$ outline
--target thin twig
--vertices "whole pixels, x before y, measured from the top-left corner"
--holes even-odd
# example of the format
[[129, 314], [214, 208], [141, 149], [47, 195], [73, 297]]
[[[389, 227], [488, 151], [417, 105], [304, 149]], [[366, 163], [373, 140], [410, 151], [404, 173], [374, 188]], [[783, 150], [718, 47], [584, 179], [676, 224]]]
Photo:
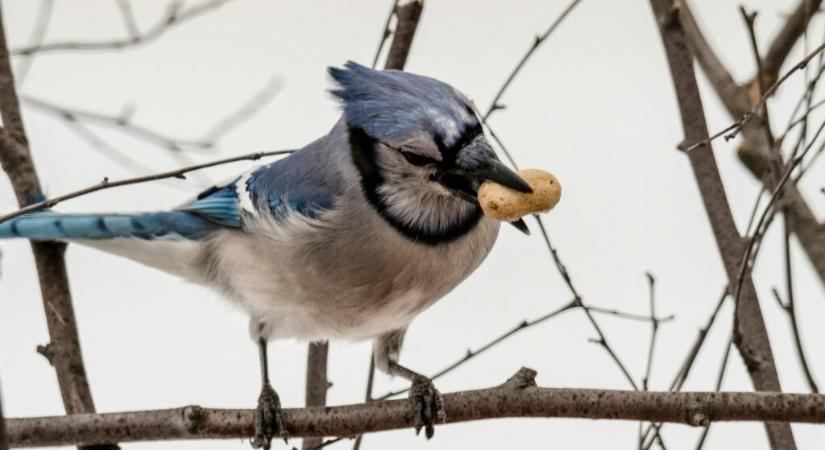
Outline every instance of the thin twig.
[[282, 81], [278, 78], [271, 78], [263, 87], [258, 90], [236, 110], [219, 120], [199, 141], [213, 147], [223, 139], [226, 135], [251, 118], [274, 99], [281, 90], [283, 86]]
[[490, 105], [482, 117], [482, 121], [486, 122], [494, 111], [505, 108], [500, 101], [506, 91], [532, 55], [541, 45], [557, 28], [582, 0], [573, 0], [561, 13], [548, 28], [544, 33], [536, 36], [530, 47], [513, 69], [492, 100]]
[[667, 322], [675, 319], [675, 315], [672, 314], [667, 316], [657, 317], [652, 317], [645, 315], [626, 312], [615, 309], [602, 308], [588, 305], [585, 308], [593, 312], [636, 321], [647, 322]]
[[[40, 6], [35, 24], [29, 39], [29, 46], [35, 46], [40, 45], [45, 37], [53, 13], [55, 0], [40, 0]], [[34, 60], [31, 56], [22, 58], [18, 64], [18, 68], [16, 76], [18, 86], [22, 86], [27, 77], [30, 72]]]
[[399, 0], [393, 0], [392, 5], [388, 14], [382, 31], [382, 35], [380, 40], [371, 65], [372, 68], [376, 68], [379, 59], [386, 42], [391, 35], [392, 35], [391, 26], [392, 19], [396, 14], [397, 9]]
[[735, 302], [738, 303], [741, 294], [741, 290], [748, 271], [750, 267], [749, 262], [756, 243], [766, 230], [766, 222], [781, 194], [793, 171], [802, 161], [805, 156], [813, 146], [821, 132], [825, 129], [825, 122], [824, 120], [815, 133], [813, 138], [802, 153], [792, 159], [788, 164], [782, 176], [779, 180], [768, 202], [758, 220], [753, 236], [749, 239], [740, 264], [733, 294]]
[[655, 278], [650, 272], [646, 272], [646, 277], [648, 281], [649, 292], [650, 314], [649, 318], [651, 323], [651, 335], [648, 352], [646, 368], [644, 377], [642, 381], [642, 390], [649, 390], [649, 381], [652, 367], [656, 341], [660, 320], [657, 318], [655, 304], [656, 299], [655, 294]]
[[[258, 152], [212, 161], [169, 171], [143, 176], [112, 181], [106, 178], [97, 184], [46, 200], [36, 202], [10, 213], [0, 216], [0, 223], [21, 215], [38, 211], [52, 207], [67, 200], [72, 199], [102, 190], [123, 186], [130, 185], [171, 178], [184, 179], [187, 173], [207, 168], [245, 160], [255, 161], [265, 157], [292, 153], [295, 150], [277, 150], [279, 151]], [[9, 138], [5, 136], [0, 136], [0, 142], [8, 144]]]
[[[706, 338], [718, 315], [725, 300], [729, 294], [729, 290], [726, 285], [711, 314], [703, 326], [699, 330], [693, 344], [689, 349], [679, 369], [673, 378], [669, 386], [668, 391], [673, 392], [677, 392], [681, 390], [689, 375], [693, 367], [698, 355], [706, 342]], [[642, 439], [645, 444], [641, 447], [645, 450], [649, 449], [655, 443], [655, 439], [647, 440], [653, 428], [653, 423], [645, 429], [642, 435]], [[661, 426], [664, 424], [657, 424]]]
[[[797, 317], [797, 313], [793, 281], [793, 272], [790, 236], [790, 228], [786, 217], [784, 224], [784, 259], [787, 302], [783, 304], [783, 309], [787, 314], [791, 325], [791, 329], [798, 359], [810, 390], [814, 393], [819, 393], [818, 387], [807, 359], [802, 341], [801, 333]], [[778, 298], [778, 291], [775, 292]]]
[[186, 9], [183, 8], [183, 2], [177, 1], [170, 3], [165, 14], [152, 26], [146, 30], [137, 34], [130, 32], [127, 38], [84, 42], [78, 41], [70, 41], [46, 43], [21, 47], [12, 50], [11, 55], [28, 55], [48, 53], [62, 51], [84, 51], [119, 50], [146, 44], [158, 38], [175, 26], [222, 6], [232, 0], [209, 0]]
[[742, 129], [744, 125], [748, 123], [764, 105], [767, 100], [777, 89], [782, 84], [792, 75], [797, 71], [803, 69], [814, 57], [825, 49], [825, 43], [823, 43], [785, 73], [769, 88], [764, 93], [755, 105], [735, 122], [727, 127], [707, 137], [690, 144], [684, 144], [679, 146], [686, 152], [690, 152], [698, 148], [706, 146], [719, 137], [724, 136], [726, 141], [732, 139], [737, 136]]
[[117, 5], [120, 10], [124, 25], [128, 35], [130, 38], [135, 39], [139, 38], [140, 34], [139, 28], [137, 24], [131, 2], [131, 0], [117, 0]]

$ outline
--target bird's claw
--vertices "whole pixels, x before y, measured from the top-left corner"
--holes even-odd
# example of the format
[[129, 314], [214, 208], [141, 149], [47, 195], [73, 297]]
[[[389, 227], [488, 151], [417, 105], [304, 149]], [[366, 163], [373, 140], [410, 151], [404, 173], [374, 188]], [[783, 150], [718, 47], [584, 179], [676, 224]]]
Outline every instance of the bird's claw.
[[434, 425], [437, 423], [444, 423], [445, 419], [445, 414], [443, 410], [443, 402], [440, 394], [429, 378], [422, 376], [418, 376], [413, 380], [409, 397], [413, 411], [415, 432], [419, 434], [420, 430], [424, 427], [426, 439], [430, 439], [434, 434]]
[[262, 388], [255, 413], [255, 434], [251, 443], [253, 448], [263, 448], [266, 450], [270, 449], [272, 438], [276, 436], [283, 438], [286, 443], [288, 435], [278, 395], [268, 382]]

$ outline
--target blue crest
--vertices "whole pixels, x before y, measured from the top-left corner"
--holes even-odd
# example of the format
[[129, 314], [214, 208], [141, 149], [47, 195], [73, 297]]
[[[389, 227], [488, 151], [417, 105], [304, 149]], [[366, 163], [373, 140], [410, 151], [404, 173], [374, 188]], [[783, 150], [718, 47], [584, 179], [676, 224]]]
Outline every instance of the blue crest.
[[342, 68], [331, 67], [327, 70], [338, 86], [330, 91], [341, 102], [344, 114], [349, 124], [360, 128], [373, 138], [387, 142], [398, 142], [423, 133], [430, 137], [442, 152], [456, 144], [469, 131], [478, 132], [480, 124], [468, 100], [454, 88], [447, 84], [432, 78], [396, 70], [374, 70], [350, 61]]

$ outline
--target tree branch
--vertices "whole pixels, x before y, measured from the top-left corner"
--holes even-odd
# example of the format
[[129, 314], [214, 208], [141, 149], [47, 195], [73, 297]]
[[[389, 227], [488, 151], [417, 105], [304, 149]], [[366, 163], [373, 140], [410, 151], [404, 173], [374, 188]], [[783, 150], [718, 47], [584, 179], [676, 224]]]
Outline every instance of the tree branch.
[[[79, 342], [64, 258], [65, 245], [56, 243], [31, 243], [38, 274], [50, 338], [49, 348], [51, 357], [49, 361], [55, 369], [65, 410], [69, 414], [94, 413], [95, 409], [84, 367]], [[19, 205], [24, 206], [42, 198], [41, 188], [28, 146], [28, 141], [22, 119], [5, 34], [2, 11], [0, 6], [0, 116], [3, 122], [3, 138], [0, 142], [0, 163], [10, 179]]]
[[[700, 142], [709, 138], [702, 104], [693, 68], [693, 57], [688, 49], [685, 35], [680, 19], [679, 7], [670, 0], [650, 0], [651, 6], [660, 31], [677, 97], [686, 142]], [[743, 241], [738, 232], [732, 216], [710, 143], [687, 153], [690, 161], [727, 275], [730, 286], [736, 286], [740, 263], [744, 250]], [[735, 343], [746, 364], [753, 383], [757, 390], [776, 391], [781, 390], [764, 321], [750, 274], [746, 273], [738, 292], [739, 300], [736, 306]], [[795, 445], [792, 433], [788, 424], [766, 424], [769, 439], [773, 449], [794, 449]]]
[[803, 34], [807, 27], [811, 19], [820, 7], [822, 0], [801, 0], [793, 12], [787, 19], [782, 28], [770, 45], [767, 53], [764, 59], [764, 76], [767, 81], [775, 80], [779, 73], [783, 64], [798, 40]]
[[[679, 393], [535, 387], [535, 371], [523, 368], [505, 383], [497, 387], [452, 393], [443, 395], [447, 423], [512, 417], [579, 418], [668, 422], [699, 426], [722, 421], [769, 421], [825, 423], [825, 396], [817, 394], [790, 394], [769, 392], [725, 393], [703, 392]], [[13, 447], [56, 446], [115, 440], [126, 442], [183, 439], [227, 438], [249, 438], [253, 433], [253, 410], [204, 409], [196, 405], [176, 409], [54, 417], [8, 419], [10, 442]], [[414, 419], [410, 413], [408, 400], [402, 399], [333, 407], [320, 407], [283, 410], [291, 437], [345, 436], [393, 429], [412, 428]]]
[[728, 70], [716, 54], [704, 36], [686, 0], [684, 1], [680, 10], [681, 18], [685, 34], [693, 54], [727, 109], [732, 116], [737, 117], [744, 115], [750, 108], [751, 104], [748, 94], [747, 89], [737, 84]]
[[[25, 214], [43, 210], [54, 206], [67, 200], [79, 197], [102, 190], [118, 187], [172, 178], [184, 179], [187, 173], [207, 168], [240, 161], [249, 160], [254, 161], [269, 156], [281, 155], [294, 152], [294, 150], [277, 150], [279, 151], [257, 152], [213, 161], [164, 172], [143, 176], [112, 181], [105, 178], [99, 183], [62, 195], [30, 204], [10, 213], [0, 216], [0, 223]], [[22, 149], [20, 145], [15, 143], [8, 137], [0, 132], [0, 159], [4, 149]]]
[[[330, 384], [327, 375], [327, 370], [328, 352], [329, 348], [328, 341], [314, 342], [309, 344], [307, 362], [305, 405], [309, 407], [325, 406], [327, 393]], [[302, 450], [313, 450], [323, 443], [321, 438], [305, 438], [302, 443]]]
[[[183, 11], [183, 2], [177, 0], [170, 3], [166, 13], [152, 26], [142, 33], [135, 33], [131, 27], [127, 26], [128, 37], [121, 39], [85, 42], [77, 42], [71, 41], [47, 43], [17, 48], [10, 52], [14, 55], [28, 55], [60, 51], [118, 50], [126, 48], [139, 46], [155, 40], [175, 26], [179, 24], [222, 6], [232, 0], [210, 0], [196, 5]], [[122, 13], [132, 10], [121, 9]]]
[[414, 0], [397, 7], [397, 20], [393, 39], [390, 46], [389, 51], [385, 65], [385, 69], [390, 69], [403, 70], [405, 65], [424, 5], [424, 0]]

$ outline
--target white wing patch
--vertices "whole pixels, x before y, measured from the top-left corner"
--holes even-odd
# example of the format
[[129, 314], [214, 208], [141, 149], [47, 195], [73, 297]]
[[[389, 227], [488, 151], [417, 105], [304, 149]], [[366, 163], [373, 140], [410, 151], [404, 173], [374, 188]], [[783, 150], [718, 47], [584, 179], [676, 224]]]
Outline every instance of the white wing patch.
[[255, 168], [244, 173], [238, 181], [236, 182], [235, 187], [238, 198], [240, 210], [251, 214], [256, 217], [258, 216], [258, 212], [252, 201], [252, 194], [248, 189], [248, 182], [252, 175], [258, 168]]

